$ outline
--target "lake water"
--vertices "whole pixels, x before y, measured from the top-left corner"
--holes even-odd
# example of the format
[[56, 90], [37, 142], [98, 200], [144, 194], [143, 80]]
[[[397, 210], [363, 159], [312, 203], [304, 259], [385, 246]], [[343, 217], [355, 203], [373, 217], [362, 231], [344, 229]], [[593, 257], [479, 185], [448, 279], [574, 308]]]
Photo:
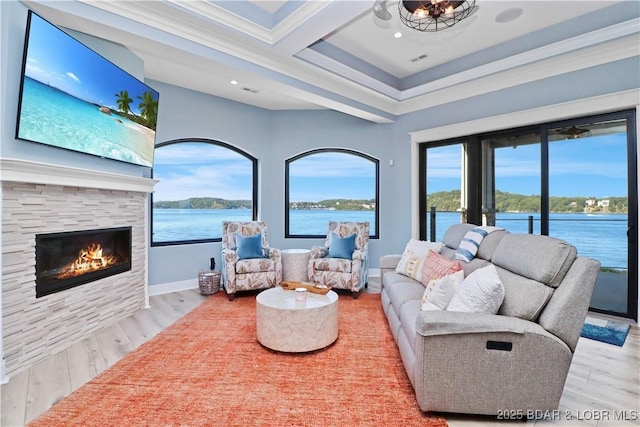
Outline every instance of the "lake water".
[[99, 111], [97, 106], [86, 102], [25, 76], [19, 138], [35, 141], [45, 141], [51, 145], [124, 161], [151, 166], [153, 157], [153, 131], [118, 115], [108, 115]]
[[[580, 255], [599, 259], [603, 266], [622, 269], [627, 269], [627, 242], [626, 238], [627, 216], [618, 214], [605, 214], [591, 215], [579, 213], [550, 214], [550, 235], [565, 240], [576, 246]], [[222, 221], [251, 221], [251, 210], [242, 209], [207, 210], [203, 209], [155, 209], [153, 215], [154, 242], [163, 242], [183, 240], [202, 240], [221, 237]], [[328, 221], [369, 221], [373, 230], [375, 215], [373, 211], [292, 210], [290, 216], [292, 227], [291, 234], [326, 235]], [[539, 234], [540, 230], [539, 214], [517, 213], [498, 213], [495, 225], [503, 227], [513, 233], [527, 233], [528, 229], [528, 215], [534, 215], [534, 233]], [[448, 226], [460, 222], [460, 214], [451, 212], [437, 213], [436, 226], [436, 240], [441, 240]]]

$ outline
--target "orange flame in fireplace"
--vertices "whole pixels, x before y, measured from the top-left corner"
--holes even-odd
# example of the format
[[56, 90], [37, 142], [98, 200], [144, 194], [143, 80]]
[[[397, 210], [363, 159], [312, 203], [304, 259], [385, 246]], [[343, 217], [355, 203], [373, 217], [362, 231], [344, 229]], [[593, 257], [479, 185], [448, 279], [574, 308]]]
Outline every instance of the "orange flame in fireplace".
[[103, 249], [99, 243], [92, 243], [86, 248], [80, 249], [77, 259], [67, 266], [61, 274], [57, 277], [61, 279], [80, 276], [86, 273], [103, 269], [115, 264], [118, 262], [118, 257], [103, 254]]

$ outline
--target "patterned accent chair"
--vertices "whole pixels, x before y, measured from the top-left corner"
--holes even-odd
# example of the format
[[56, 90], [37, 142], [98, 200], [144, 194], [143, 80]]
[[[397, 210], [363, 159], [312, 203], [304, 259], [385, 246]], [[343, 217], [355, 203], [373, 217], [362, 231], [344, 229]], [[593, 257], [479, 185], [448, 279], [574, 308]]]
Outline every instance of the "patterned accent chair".
[[[370, 227], [369, 222], [340, 222], [330, 221], [324, 246], [315, 246], [311, 249], [308, 267], [308, 277], [311, 282], [328, 286], [333, 288], [350, 290], [354, 298], [358, 297], [361, 289], [367, 286], [368, 274], [368, 248]], [[331, 233], [335, 233], [342, 238], [356, 233], [355, 248], [352, 255], [352, 259], [328, 258]]]
[[[267, 236], [267, 227], [265, 221], [255, 221], [239, 222], [223, 221], [222, 246], [222, 284], [230, 301], [234, 299], [236, 291], [270, 288], [280, 284], [282, 280], [282, 274], [281, 253], [279, 249], [269, 247]], [[236, 232], [246, 237], [254, 236], [260, 233], [263, 258], [240, 259], [237, 253]]]

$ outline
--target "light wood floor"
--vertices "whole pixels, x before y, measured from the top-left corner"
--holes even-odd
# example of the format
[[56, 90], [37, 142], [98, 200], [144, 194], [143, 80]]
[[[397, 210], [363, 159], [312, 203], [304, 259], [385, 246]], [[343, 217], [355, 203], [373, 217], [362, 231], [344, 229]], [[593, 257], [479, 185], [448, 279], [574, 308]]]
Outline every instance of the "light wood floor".
[[[16, 375], [1, 390], [2, 397], [0, 424], [4, 426], [23, 426], [98, 374], [106, 369], [205, 300], [195, 289], [150, 298], [151, 309], [141, 311]], [[585, 339], [580, 339], [561, 401], [559, 413], [546, 414], [546, 419], [528, 420], [527, 425], [574, 426], [639, 426], [640, 394], [639, 364], [640, 356], [640, 333], [637, 325], [633, 325], [624, 347], [618, 347]], [[492, 417], [484, 417], [444, 414], [451, 427], [494, 426], [523, 426], [524, 422], [502, 421]], [[379, 279], [371, 279], [368, 292], [379, 292]], [[623, 421], [613, 419], [620, 414], [636, 419]], [[568, 422], [566, 415], [581, 419]]]

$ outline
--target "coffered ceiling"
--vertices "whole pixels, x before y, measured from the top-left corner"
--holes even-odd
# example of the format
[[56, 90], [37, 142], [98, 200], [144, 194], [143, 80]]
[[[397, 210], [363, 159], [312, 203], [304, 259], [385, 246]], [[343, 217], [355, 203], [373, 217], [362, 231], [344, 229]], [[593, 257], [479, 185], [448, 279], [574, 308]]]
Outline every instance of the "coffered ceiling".
[[524, 1], [478, 0], [476, 13], [452, 28], [436, 33], [422, 33], [404, 26], [398, 19], [398, 1], [383, 2], [393, 18], [383, 22], [372, 13], [373, 0], [251, 1], [166, 0], [162, 1], [102, 1], [90, 0], [53, 2], [24, 0], [25, 4], [55, 24], [124, 45], [144, 61], [147, 78], [273, 110], [300, 109], [331, 109], [376, 122], [392, 122], [401, 114], [564, 73], [638, 55], [640, 48], [640, 1]]

